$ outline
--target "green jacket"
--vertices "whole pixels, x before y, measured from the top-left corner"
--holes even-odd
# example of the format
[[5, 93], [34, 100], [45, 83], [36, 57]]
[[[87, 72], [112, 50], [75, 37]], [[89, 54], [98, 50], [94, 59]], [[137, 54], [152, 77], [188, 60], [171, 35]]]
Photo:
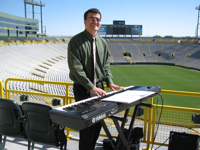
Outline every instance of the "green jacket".
[[[93, 37], [90, 33], [85, 30], [85, 31], [82, 32], [74, 36], [70, 41], [68, 45], [68, 64], [70, 71], [69, 76], [71, 80], [75, 83], [83, 85], [89, 92], [94, 86], [92, 82], [93, 82], [93, 66], [92, 45], [92, 37]], [[110, 70], [110, 66], [108, 49], [107, 44], [103, 38], [98, 35], [95, 36], [96, 40], [96, 82], [103, 81], [107, 82], [106, 83], [108, 87], [110, 83], [113, 83], [112, 78], [113, 78]]]

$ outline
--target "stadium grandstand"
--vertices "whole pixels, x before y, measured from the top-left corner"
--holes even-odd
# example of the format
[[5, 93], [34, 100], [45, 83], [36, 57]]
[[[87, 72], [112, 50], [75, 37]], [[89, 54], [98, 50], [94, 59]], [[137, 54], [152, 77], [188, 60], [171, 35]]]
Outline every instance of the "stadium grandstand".
[[[67, 47], [70, 37], [61, 37], [41, 36], [38, 34], [39, 20], [20, 17], [0, 12], [0, 78], [1, 98], [14, 100], [17, 104], [21, 105], [24, 101], [28, 101], [48, 105], [54, 108], [74, 102], [72, 86], [73, 84], [69, 77], [69, 71], [67, 63]], [[110, 64], [114, 66], [119, 65], [159, 65], [176, 66], [200, 71], [200, 42], [199, 38], [162, 38], [134, 36], [129, 36], [119, 37], [110, 35], [118, 31], [113, 27], [113, 32], [110, 25], [103, 25], [109, 27], [107, 36], [102, 36], [107, 42], [110, 55]], [[154, 105], [151, 98], [149, 101], [151, 107], [142, 107], [142, 115], [137, 114], [135, 125], [143, 128], [144, 134], [138, 147], [149, 149], [153, 144], [153, 148], [162, 145], [159, 149], [164, 150], [168, 149], [169, 142], [164, 141], [169, 138], [170, 131], [184, 132], [191, 136], [200, 134], [200, 116], [200, 109], [186, 108], [168, 106]], [[12, 145], [18, 144], [21, 150], [21, 145], [27, 148], [28, 142], [22, 144], [13, 141], [21, 141], [16, 137], [8, 136], [6, 144], [2, 134], [0, 139], [5, 142], [0, 143], [0, 148], [17, 147]], [[200, 97], [200, 93], [194, 92], [190, 92], [172, 91], [170, 89], [161, 91], [161, 94], [167, 94]], [[77, 135], [76, 131], [66, 128], [65, 130], [68, 137], [68, 143], [67, 148], [71, 150], [77, 148], [77, 138], [73, 144], [74, 137], [70, 138], [70, 133]], [[117, 132], [109, 118], [104, 120], [112, 131], [113, 138], [118, 137]], [[103, 150], [103, 139], [107, 136], [102, 130], [100, 141], [96, 149]], [[156, 121], [162, 111], [157, 111], [156, 108], [162, 108], [164, 117], [162, 121]], [[128, 33], [132, 25], [127, 25], [127, 30], [123, 31]], [[54, 100], [58, 100], [59, 105], [54, 105]], [[38, 149], [42, 149], [43, 145], [37, 145]], [[124, 112], [121, 112], [117, 115], [123, 116]], [[176, 117], [169, 116], [175, 114]], [[0, 121], [0, 130], [2, 125]], [[195, 117], [191, 115], [197, 114]], [[46, 149], [51, 148], [47, 146]], [[157, 127], [160, 125], [159, 130]]]

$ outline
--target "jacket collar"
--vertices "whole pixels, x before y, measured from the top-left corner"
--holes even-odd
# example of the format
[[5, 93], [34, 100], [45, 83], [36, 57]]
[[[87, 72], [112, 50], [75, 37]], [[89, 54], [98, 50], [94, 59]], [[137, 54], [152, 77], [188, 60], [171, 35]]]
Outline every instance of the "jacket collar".
[[[85, 35], [86, 35], [90, 42], [91, 40], [92, 42], [93, 36], [86, 30], [84, 30]], [[98, 39], [98, 34], [97, 34], [94, 36], [97, 41]]]

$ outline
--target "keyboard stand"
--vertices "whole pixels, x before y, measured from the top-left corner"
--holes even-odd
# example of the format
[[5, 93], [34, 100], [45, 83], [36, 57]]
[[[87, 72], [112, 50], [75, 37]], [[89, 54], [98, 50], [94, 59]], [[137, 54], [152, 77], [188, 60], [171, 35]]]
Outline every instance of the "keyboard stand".
[[[118, 147], [121, 140], [123, 148], [125, 150], [130, 150], [129, 144], [128, 142], [130, 138], [131, 133], [132, 131], [136, 116], [138, 109], [138, 108], [140, 104], [138, 104], [137, 106], [136, 104], [131, 120], [128, 131], [126, 137], [125, 136], [123, 132], [125, 124], [127, 121], [128, 114], [129, 112], [129, 108], [127, 109], [126, 110], [123, 118], [120, 118], [113, 116], [110, 117], [113, 121], [118, 132], [118, 136], [116, 141], [114, 144], [113, 139], [110, 133], [110, 132], [107, 127], [107, 126], [104, 121], [103, 119], [101, 122], [101, 123], [107, 136], [108, 136], [108, 138], [114, 150], [118, 150]], [[122, 121], [121, 128], [118, 121]]]

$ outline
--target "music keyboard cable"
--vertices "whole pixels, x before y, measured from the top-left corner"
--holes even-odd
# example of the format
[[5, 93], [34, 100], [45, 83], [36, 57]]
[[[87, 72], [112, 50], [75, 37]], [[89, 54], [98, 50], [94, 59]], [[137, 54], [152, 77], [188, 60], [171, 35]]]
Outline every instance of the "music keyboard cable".
[[[153, 141], [151, 148], [151, 150], [152, 150], [155, 140], [155, 139], [157, 135], [158, 129], [160, 124], [160, 120], [162, 115], [163, 107], [163, 98], [161, 94], [159, 92], [158, 94], [160, 97], [162, 101], [162, 104], [160, 114], [158, 121], [157, 129], [156, 130]], [[157, 99], [157, 106], [158, 104], [158, 97]]]

